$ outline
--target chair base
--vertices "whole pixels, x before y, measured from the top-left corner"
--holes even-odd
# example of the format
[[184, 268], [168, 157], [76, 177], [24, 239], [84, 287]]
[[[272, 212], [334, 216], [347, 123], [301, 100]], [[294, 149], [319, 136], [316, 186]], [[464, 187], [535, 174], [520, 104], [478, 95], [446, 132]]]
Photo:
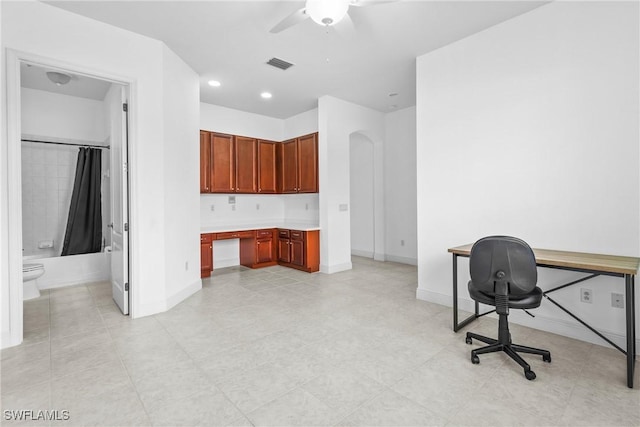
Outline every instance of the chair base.
[[502, 351], [504, 352], [524, 369], [524, 375], [528, 380], [532, 380], [536, 378], [536, 374], [532, 371], [530, 366], [517, 352], [539, 355], [542, 356], [544, 362], [551, 363], [551, 355], [549, 351], [545, 350], [511, 343], [511, 339], [506, 318], [506, 316], [500, 315], [500, 325], [499, 329], [500, 335], [499, 339], [494, 339], [470, 332], [467, 332], [465, 340], [467, 344], [472, 344], [472, 340], [475, 339], [490, 345], [488, 345], [471, 351], [471, 360], [473, 364], [479, 364], [480, 362], [478, 355]]

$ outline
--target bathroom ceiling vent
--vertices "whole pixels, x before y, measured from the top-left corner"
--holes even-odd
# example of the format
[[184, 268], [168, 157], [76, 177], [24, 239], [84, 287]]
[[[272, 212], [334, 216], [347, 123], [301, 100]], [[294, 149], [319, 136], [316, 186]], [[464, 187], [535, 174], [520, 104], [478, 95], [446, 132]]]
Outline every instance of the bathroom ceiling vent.
[[289, 68], [295, 64], [293, 64], [278, 58], [274, 57], [267, 61], [267, 64], [279, 69], [283, 70], [287, 70]]

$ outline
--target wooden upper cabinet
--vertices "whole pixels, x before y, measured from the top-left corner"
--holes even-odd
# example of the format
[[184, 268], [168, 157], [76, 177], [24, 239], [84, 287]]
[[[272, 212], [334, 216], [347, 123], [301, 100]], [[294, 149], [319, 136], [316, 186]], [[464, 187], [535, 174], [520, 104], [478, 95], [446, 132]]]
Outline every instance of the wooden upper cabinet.
[[280, 143], [280, 152], [278, 158], [278, 176], [280, 185], [279, 192], [282, 193], [294, 193], [298, 192], [298, 144], [296, 139], [293, 139]]
[[258, 142], [258, 193], [278, 193], [276, 174], [276, 161], [278, 144], [273, 142], [260, 140]]
[[210, 188], [211, 184], [211, 152], [210, 133], [206, 131], [200, 131], [200, 193], [207, 193], [211, 192]]
[[282, 142], [274, 142], [239, 136], [229, 135], [200, 130], [200, 193], [242, 193], [259, 194], [318, 193], [318, 134], [316, 133]]
[[242, 193], [257, 193], [257, 169], [258, 165], [257, 152], [257, 139], [235, 136], [235, 160], [236, 182], [235, 191]]
[[211, 192], [235, 192], [236, 183], [235, 180], [234, 141], [234, 137], [230, 135], [211, 133]]
[[318, 148], [317, 133], [316, 133], [297, 138], [298, 146], [297, 150], [298, 188], [298, 192], [305, 193], [318, 193]]

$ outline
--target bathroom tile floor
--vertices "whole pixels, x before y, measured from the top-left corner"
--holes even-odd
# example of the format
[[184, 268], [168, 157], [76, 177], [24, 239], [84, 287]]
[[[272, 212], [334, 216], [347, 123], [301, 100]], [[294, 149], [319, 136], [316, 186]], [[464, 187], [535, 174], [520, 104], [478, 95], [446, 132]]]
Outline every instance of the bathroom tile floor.
[[[24, 303], [25, 343], [1, 352], [1, 400], [3, 425], [125, 426], [130, 425], [185, 426], [197, 425], [284, 426], [564, 425], [640, 425], [640, 375], [636, 375], [636, 390], [626, 388], [624, 356], [615, 350], [511, 324], [514, 341], [551, 350], [554, 362], [546, 364], [536, 357], [526, 358], [537, 373], [536, 381], [526, 381], [520, 368], [501, 354], [482, 356], [480, 365], [471, 365], [463, 334], [451, 332], [451, 308], [416, 300], [416, 267], [353, 257], [354, 270], [331, 275], [308, 274], [281, 267], [253, 270], [237, 267], [217, 270], [212, 277], [203, 281], [203, 289], [166, 313], [135, 320], [122, 316], [111, 299], [108, 282], [44, 291], [41, 297]], [[8, 422], [6, 410], [46, 410], [69, 411], [68, 421]], [[492, 336], [497, 332], [497, 321], [484, 317], [467, 328]]]

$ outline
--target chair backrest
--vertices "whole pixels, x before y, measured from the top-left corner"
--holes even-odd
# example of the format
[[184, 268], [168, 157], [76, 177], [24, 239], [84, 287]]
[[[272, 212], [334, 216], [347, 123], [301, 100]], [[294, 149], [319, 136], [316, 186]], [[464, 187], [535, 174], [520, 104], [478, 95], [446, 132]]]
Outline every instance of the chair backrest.
[[497, 282], [507, 282], [510, 294], [516, 295], [529, 293], [535, 288], [537, 281], [537, 271], [534, 253], [528, 244], [522, 240], [514, 237], [504, 236], [491, 236], [480, 239], [473, 245], [470, 255], [470, 271], [471, 279], [475, 287], [482, 292], [492, 294]]

